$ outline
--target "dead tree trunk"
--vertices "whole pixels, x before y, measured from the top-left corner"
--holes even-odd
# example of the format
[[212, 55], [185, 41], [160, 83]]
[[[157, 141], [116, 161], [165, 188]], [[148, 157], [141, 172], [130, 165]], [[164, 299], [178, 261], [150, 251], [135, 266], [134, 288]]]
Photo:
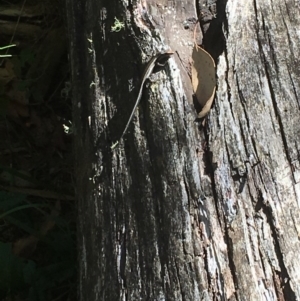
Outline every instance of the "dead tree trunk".
[[[299, 109], [300, 87], [299, 56], [300, 50], [300, 1], [225, 0], [211, 1], [155, 1], [67, 0], [74, 98], [74, 112], [78, 213], [78, 239], [80, 266], [80, 300], [266, 300], [300, 300], [300, 223], [299, 152], [300, 126]], [[201, 40], [214, 59], [216, 63], [217, 85], [215, 102], [203, 129], [195, 120], [191, 83], [189, 78], [194, 31], [198, 14], [201, 20], [201, 30], [196, 31], [197, 41]], [[158, 52], [169, 48], [178, 52], [147, 81], [138, 110], [118, 148], [111, 150], [111, 145], [120, 137], [136, 100], [146, 61]]]

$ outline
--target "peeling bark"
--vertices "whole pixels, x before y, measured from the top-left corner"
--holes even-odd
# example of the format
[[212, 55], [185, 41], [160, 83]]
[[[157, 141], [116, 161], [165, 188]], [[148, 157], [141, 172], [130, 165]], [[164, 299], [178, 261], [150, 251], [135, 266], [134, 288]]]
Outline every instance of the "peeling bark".
[[[299, 194], [299, 99], [300, 79], [298, 58], [300, 41], [300, 3], [292, 0], [256, 1], [243, 0], [219, 1], [162, 1], [134, 2], [117, 1], [67, 0], [74, 98], [75, 145], [77, 165], [78, 225], [78, 240], [80, 264], [80, 300], [298, 300], [300, 296]], [[196, 121], [189, 76], [194, 27], [200, 11], [204, 12], [200, 24], [203, 34], [198, 36], [216, 61], [218, 84], [215, 103], [203, 129]], [[145, 63], [163, 47], [178, 51], [178, 56], [171, 59], [153, 75], [144, 90], [142, 102], [125, 138], [118, 149], [111, 151], [110, 147], [122, 132], [133, 107]], [[125, 23], [125, 29], [118, 32], [111, 32], [115, 17]]]

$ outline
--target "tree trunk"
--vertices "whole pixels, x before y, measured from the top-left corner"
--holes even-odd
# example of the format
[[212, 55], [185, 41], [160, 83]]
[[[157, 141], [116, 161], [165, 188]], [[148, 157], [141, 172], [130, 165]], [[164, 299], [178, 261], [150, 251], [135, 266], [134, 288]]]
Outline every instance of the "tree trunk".
[[[67, 0], [67, 4], [73, 84], [76, 167], [78, 205], [78, 239], [80, 266], [80, 300], [300, 300], [300, 229], [299, 150], [300, 126], [299, 117], [300, 77], [298, 56], [300, 52], [300, 3], [292, 0], [256, 1], [243, 0], [193, 1], [155, 1]], [[196, 30], [196, 41], [202, 43], [216, 61], [217, 86], [215, 103], [203, 127], [195, 121], [196, 113], [193, 103], [191, 82], [189, 76], [197, 15], [200, 15], [200, 30]], [[111, 145], [121, 136], [137, 97], [146, 62], [158, 52], [169, 50], [177, 51], [162, 67], [156, 68], [143, 89], [142, 100], [127, 132], [117, 148], [111, 150]]]

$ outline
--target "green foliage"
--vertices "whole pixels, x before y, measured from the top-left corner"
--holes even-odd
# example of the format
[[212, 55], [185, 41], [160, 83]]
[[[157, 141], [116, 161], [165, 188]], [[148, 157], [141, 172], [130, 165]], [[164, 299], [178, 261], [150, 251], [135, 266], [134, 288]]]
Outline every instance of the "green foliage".
[[114, 24], [111, 28], [111, 31], [114, 32], [118, 32], [122, 30], [124, 27], [125, 29], [125, 25], [124, 23], [120, 21], [115, 17], [114, 20], [115, 18]]
[[[7, 46], [0, 47], [0, 51], [4, 50], [8, 50], [6, 49], [17, 46], [14, 44], [11, 45], [7, 45]], [[3, 54], [1, 55], [0, 53], [0, 58], [11, 57], [11, 55], [7, 54]]]

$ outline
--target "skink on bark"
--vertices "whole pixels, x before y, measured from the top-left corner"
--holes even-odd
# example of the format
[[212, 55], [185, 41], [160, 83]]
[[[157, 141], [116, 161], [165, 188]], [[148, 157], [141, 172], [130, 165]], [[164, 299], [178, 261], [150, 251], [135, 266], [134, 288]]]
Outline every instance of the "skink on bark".
[[132, 112], [130, 116], [123, 132], [119, 140], [111, 146], [111, 149], [113, 149], [118, 145], [120, 140], [122, 139], [126, 132], [132, 119], [138, 105], [141, 99], [142, 94], [145, 81], [149, 78], [153, 71], [155, 67], [155, 66], [160, 64], [159, 62], [164, 58], [171, 56], [174, 52], [169, 51], [171, 52], [159, 53], [153, 57], [151, 59], [148, 63], [143, 74], [141, 83], [138, 95], [133, 108]]

